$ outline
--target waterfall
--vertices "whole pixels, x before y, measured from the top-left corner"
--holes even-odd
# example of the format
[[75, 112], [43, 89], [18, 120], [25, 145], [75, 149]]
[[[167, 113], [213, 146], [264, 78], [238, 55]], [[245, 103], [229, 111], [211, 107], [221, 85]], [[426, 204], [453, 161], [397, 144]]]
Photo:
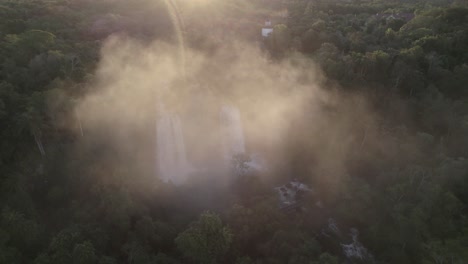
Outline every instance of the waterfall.
[[221, 123], [221, 131], [224, 154], [224, 157], [227, 167], [232, 167], [237, 175], [243, 175], [249, 172], [256, 171], [260, 171], [264, 170], [264, 162], [258, 154], [252, 153], [247, 154], [245, 148], [244, 133], [239, 109], [233, 106], [225, 105], [221, 107], [220, 115]]
[[[156, 129], [157, 136], [156, 141], [157, 165], [159, 177], [164, 181], [176, 184], [180, 184], [186, 181], [189, 173], [196, 171], [187, 160], [186, 148], [181, 118], [176, 114], [166, 110], [163, 103], [159, 102], [159, 108]], [[227, 168], [234, 169], [236, 175], [241, 175], [251, 171], [258, 171], [262, 170], [262, 161], [255, 155], [247, 155], [246, 153], [243, 128], [239, 109], [233, 106], [226, 105], [221, 107], [220, 112], [220, 131], [222, 147], [224, 154], [224, 160]]]
[[245, 145], [243, 132], [239, 109], [235, 107], [226, 105], [221, 108], [220, 114], [221, 124], [222, 138], [224, 146], [224, 156], [227, 162], [231, 162], [232, 158], [237, 155], [245, 153]]
[[45, 156], [45, 152], [42, 142], [40, 138], [35, 131], [34, 133], [33, 131], [33, 135], [36, 142], [39, 150], [42, 156]]
[[165, 111], [164, 106], [160, 103], [159, 117], [157, 121], [157, 136], [156, 140], [157, 148], [157, 163], [159, 174], [162, 180], [166, 181], [170, 181], [175, 184], [179, 184], [185, 181], [190, 170], [190, 166], [187, 160], [186, 152], [183, 133], [181, 122], [179, 116], [175, 114], [171, 114]]

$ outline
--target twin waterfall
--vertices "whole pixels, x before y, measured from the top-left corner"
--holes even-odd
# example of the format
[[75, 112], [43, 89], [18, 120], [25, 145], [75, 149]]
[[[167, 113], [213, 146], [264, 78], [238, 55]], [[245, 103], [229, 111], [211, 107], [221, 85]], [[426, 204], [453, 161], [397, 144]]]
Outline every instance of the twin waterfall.
[[[174, 184], [181, 184], [187, 180], [188, 174], [195, 171], [194, 167], [188, 162], [186, 147], [181, 119], [177, 114], [168, 112], [162, 103], [159, 103], [159, 115], [156, 125], [156, 147], [158, 175], [163, 181], [170, 182]], [[226, 105], [221, 107], [219, 117], [221, 118], [219, 123], [220, 127], [222, 147], [224, 152], [224, 159], [227, 167], [231, 165], [232, 160], [236, 155], [245, 153], [245, 144], [243, 130], [239, 110], [235, 107]]]

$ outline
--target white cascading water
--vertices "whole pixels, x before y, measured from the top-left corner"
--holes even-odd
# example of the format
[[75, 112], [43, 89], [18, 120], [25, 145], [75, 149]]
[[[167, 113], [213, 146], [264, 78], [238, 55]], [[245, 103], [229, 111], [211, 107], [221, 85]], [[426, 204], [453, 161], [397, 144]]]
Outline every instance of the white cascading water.
[[257, 153], [246, 155], [244, 135], [242, 123], [239, 108], [229, 105], [225, 105], [221, 107], [220, 115], [221, 123], [221, 131], [225, 162], [228, 167], [233, 166], [233, 164], [237, 175], [242, 175], [250, 171], [259, 171], [264, 170], [263, 161]]
[[239, 109], [235, 107], [227, 105], [221, 107], [220, 115], [221, 123], [222, 140], [224, 145], [224, 157], [227, 162], [231, 162], [233, 157], [236, 155], [245, 153], [245, 146], [243, 130], [240, 115]]
[[178, 115], [169, 113], [164, 109], [164, 105], [160, 102], [159, 107], [159, 117], [156, 124], [157, 128], [157, 162], [159, 174], [162, 180], [176, 184], [184, 183], [190, 170], [190, 166], [187, 160], [187, 158], [182, 127], [180, 119]]

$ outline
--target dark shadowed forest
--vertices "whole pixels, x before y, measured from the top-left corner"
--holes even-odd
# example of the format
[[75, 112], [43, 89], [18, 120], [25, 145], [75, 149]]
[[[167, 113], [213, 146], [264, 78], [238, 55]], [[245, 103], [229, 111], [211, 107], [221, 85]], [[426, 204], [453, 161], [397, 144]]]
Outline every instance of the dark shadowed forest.
[[[464, 0], [250, 0], [0, 0], [0, 264], [147, 264], [151, 263], [258, 264], [418, 263], [455, 264], [468, 263], [468, 2]], [[163, 111], [157, 98], [163, 98], [167, 112], [179, 114], [181, 119], [166, 119], [169, 127], [181, 121], [183, 129], [177, 136], [184, 139], [190, 169], [164, 167], [163, 132], [157, 118]], [[227, 170], [222, 170], [217, 124], [218, 108], [226, 102], [239, 108], [222, 108], [229, 118], [243, 124], [242, 151], [232, 157]], [[166, 179], [162, 174], [185, 174], [187, 178], [178, 182]], [[248, 169], [258, 155], [264, 161], [262, 169]]]

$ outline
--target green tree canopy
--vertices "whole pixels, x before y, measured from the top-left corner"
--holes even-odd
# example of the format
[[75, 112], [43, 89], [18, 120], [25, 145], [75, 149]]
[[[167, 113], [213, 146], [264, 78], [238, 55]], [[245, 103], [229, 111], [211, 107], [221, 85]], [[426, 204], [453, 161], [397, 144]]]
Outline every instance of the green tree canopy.
[[210, 264], [219, 263], [230, 247], [232, 240], [232, 236], [231, 232], [227, 227], [223, 226], [222, 222], [218, 215], [214, 213], [206, 212], [201, 215], [197, 221], [191, 224], [189, 228], [177, 236], [176, 241], [175, 241], [180, 251], [187, 257], [199, 263], [203, 263]]

